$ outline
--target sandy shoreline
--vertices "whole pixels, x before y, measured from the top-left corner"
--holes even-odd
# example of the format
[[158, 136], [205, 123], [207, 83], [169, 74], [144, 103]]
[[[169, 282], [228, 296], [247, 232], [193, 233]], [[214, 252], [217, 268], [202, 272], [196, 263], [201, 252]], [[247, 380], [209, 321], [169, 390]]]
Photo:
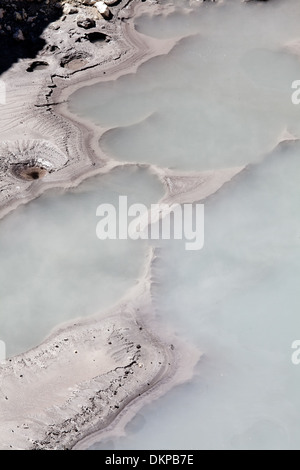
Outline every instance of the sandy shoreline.
[[[158, 337], [152, 333], [164, 327], [156, 328], [151, 299], [151, 267], [156, 254], [152, 253], [145, 268], [145, 274], [136, 288], [107, 313], [106, 318], [100, 320], [95, 316], [83, 321], [59, 327], [39, 346], [0, 365], [1, 382], [0, 401], [1, 422], [0, 427], [0, 449], [61, 449], [84, 448], [98, 436], [103, 437], [111, 432], [121, 432], [127, 422], [144, 403], [164, 393], [170, 388], [191, 378], [195, 365], [201, 357], [200, 352], [178, 340], [174, 335], [165, 331]], [[66, 105], [69, 95], [78, 89], [100, 81], [113, 80], [125, 73], [134, 72], [141, 63], [160, 54], [167, 54], [175, 45], [178, 40], [161, 41], [145, 37], [135, 31], [133, 21], [135, 16], [150, 8], [156, 14], [161, 6], [147, 1], [142, 4], [123, 0], [115, 8], [115, 16], [120, 18], [108, 23], [100, 19], [99, 26], [112, 39], [100, 48], [92, 44], [79, 45], [90, 61], [82, 67], [74, 70], [59, 66], [67, 48], [73, 45], [68, 33], [74, 25], [74, 15], [67, 15], [65, 22], [57, 21], [61, 29], [59, 39], [63, 44], [57, 53], [42, 52], [36, 60], [47, 60], [48, 68], [31, 73], [25, 71], [34, 60], [21, 60], [0, 77], [7, 83], [7, 103], [1, 107], [0, 145], [3, 157], [0, 169], [0, 218], [21, 204], [26, 203], [50, 188], [76, 186], [84, 179], [95, 174], [106, 173], [116, 166], [130, 164], [110, 160], [99, 149], [98, 140], [106, 130], [71, 114]], [[243, 167], [200, 173], [182, 173], [150, 166], [160, 177], [166, 188], [165, 202], [189, 202], [202, 200], [214, 193], [241, 171]], [[51, 147], [43, 157], [52, 168], [44, 178], [33, 182], [18, 178], [12, 170], [23, 158], [19, 151], [19, 161], [11, 161], [11, 155], [20, 149], [19, 139], [24, 149], [29, 143], [38, 156], [46, 141]], [[57, 32], [51, 24], [43, 35], [49, 44], [55, 44]]]

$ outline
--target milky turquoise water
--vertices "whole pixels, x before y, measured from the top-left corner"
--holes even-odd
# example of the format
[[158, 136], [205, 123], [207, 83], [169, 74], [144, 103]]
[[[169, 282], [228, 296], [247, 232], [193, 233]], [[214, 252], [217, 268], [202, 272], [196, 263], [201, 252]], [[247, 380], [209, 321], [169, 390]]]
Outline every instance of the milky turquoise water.
[[164, 189], [158, 179], [146, 170], [133, 167], [114, 170], [110, 174], [94, 177], [81, 184], [77, 189], [66, 191], [51, 191], [25, 206], [19, 208], [0, 222], [0, 299], [1, 303], [0, 330], [0, 339], [6, 343], [6, 352], [8, 356], [17, 354], [37, 345], [60, 323], [98, 313], [118, 302], [137, 281], [142, 274], [147, 250], [146, 242], [126, 240], [99, 240], [96, 235], [96, 226], [100, 219], [96, 214], [96, 209], [101, 204], [108, 203], [118, 207], [119, 195], [127, 195], [129, 205], [137, 200], [147, 205], [160, 199]]
[[300, 434], [299, 422], [300, 414], [299, 388], [300, 384], [300, 369], [291, 362], [293, 340], [300, 336], [300, 297], [299, 293], [300, 253], [299, 176], [300, 172], [299, 143], [290, 143], [279, 148], [268, 156], [262, 164], [250, 168], [233, 182], [207, 201], [205, 205], [206, 240], [204, 250], [197, 252], [185, 252], [183, 243], [178, 241], [165, 242], [154, 268], [154, 279], [160, 282], [153, 289], [156, 308], [161, 321], [173, 325], [178, 334], [189, 342], [198, 345], [205, 354], [196, 370], [196, 376], [191, 382], [177, 388], [158, 401], [142, 409], [139, 414], [126, 428], [126, 437], [98, 443], [91, 448], [137, 449], [298, 449]]
[[91, 118], [104, 127], [114, 127], [101, 138], [100, 146], [110, 157], [118, 160], [145, 162], [173, 168], [189, 170], [201, 170], [241, 165], [258, 160], [264, 153], [271, 150], [286, 127], [293, 133], [300, 133], [299, 111], [291, 102], [291, 84], [300, 73], [300, 64], [298, 58], [284, 51], [284, 46], [290, 41], [298, 37], [298, 24], [299, 6], [295, 1], [289, 2], [289, 8], [285, 8], [285, 2], [277, 2], [271, 5], [247, 4], [234, 1], [225, 1], [223, 5], [202, 4], [187, 13], [182, 13], [182, 9], [168, 16], [152, 17], [146, 15], [137, 20], [137, 31], [160, 38], [171, 37], [178, 38], [179, 43], [168, 56], [157, 57], [142, 65], [136, 74], [125, 75], [117, 80], [79, 90], [72, 98], [71, 109], [75, 112]]

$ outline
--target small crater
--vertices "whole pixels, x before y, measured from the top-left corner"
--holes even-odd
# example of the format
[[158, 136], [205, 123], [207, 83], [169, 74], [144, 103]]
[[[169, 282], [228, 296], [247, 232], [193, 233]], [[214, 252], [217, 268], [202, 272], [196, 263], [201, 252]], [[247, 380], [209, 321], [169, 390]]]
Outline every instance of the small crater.
[[49, 64], [47, 62], [43, 61], [35, 61], [30, 64], [30, 66], [25, 70], [28, 72], [32, 72], [36, 70], [42, 70], [48, 67]]
[[47, 173], [48, 175], [48, 170], [44, 167], [43, 166], [31, 161], [23, 162], [12, 165], [12, 174], [18, 178], [26, 181], [30, 181], [37, 180], [43, 178]]
[[82, 52], [77, 52], [79, 53], [73, 53], [64, 57], [61, 61], [60, 66], [63, 68], [67, 68], [71, 70], [77, 70], [83, 67], [87, 64], [88, 64], [88, 55]]
[[99, 43], [108, 42], [110, 41], [110, 39], [106, 34], [96, 31], [94, 31], [89, 33], [85, 36], [91, 43], [95, 44]]

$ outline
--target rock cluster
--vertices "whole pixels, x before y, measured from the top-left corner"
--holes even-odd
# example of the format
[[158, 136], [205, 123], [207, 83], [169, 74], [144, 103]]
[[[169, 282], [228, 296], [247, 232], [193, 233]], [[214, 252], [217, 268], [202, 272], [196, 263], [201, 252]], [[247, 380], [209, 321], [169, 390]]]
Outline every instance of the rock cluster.
[[57, 19], [62, 13], [62, 4], [56, 0], [39, 0], [35, 1], [29, 0], [18, 0], [12, 1], [8, 0], [0, 7], [0, 38], [10, 38], [15, 41], [34, 40], [36, 35], [36, 28], [40, 32], [48, 23]]
[[[81, 8], [85, 6], [94, 7], [95, 14], [99, 14], [104, 18], [108, 20], [112, 17], [112, 13], [110, 7], [118, 4], [121, 0], [71, 0], [67, 1], [61, 0], [7, 0], [5, 4], [0, 9], [0, 38], [10, 38], [17, 42], [28, 40], [30, 41], [35, 40], [35, 36], [34, 32], [37, 27], [40, 33], [46, 25], [64, 15], [70, 15], [78, 13]], [[84, 27], [93, 27], [85, 23]]]

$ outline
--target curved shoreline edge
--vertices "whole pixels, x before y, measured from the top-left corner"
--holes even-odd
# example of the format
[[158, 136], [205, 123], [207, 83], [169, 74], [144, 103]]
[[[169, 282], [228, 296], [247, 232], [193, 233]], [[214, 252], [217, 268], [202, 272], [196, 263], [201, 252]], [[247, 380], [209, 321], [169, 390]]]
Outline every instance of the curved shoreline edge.
[[[149, 256], [144, 276], [134, 290], [108, 311], [105, 318], [98, 319], [96, 315], [85, 320], [59, 327], [39, 346], [0, 365], [1, 382], [0, 397], [0, 445], [2, 449], [58, 449], [85, 448], [94, 439], [122, 432], [126, 424], [141, 406], [175, 386], [192, 378], [195, 366], [201, 356], [200, 351], [175, 337], [173, 333], [165, 331], [157, 336], [151, 332], [166, 328], [160, 324], [156, 329], [151, 296], [151, 267], [156, 255], [153, 251]], [[41, 52], [36, 60], [47, 60], [48, 69], [28, 74], [26, 70], [33, 60], [21, 60], [0, 77], [7, 83], [7, 104], [1, 107], [0, 146], [3, 155], [9, 155], [0, 164], [0, 217], [35, 198], [48, 189], [58, 187], [67, 188], [78, 185], [82, 180], [96, 174], [109, 172], [112, 168], [136, 163], [111, 161], [99, 148], [98, 141], [105, 130], [70, 113], [66, 103], [71, 93], [80, 88], [97, 82], [117, 79], [121, 75], [135, 72], [142, 63], [160, 54], [167, 54], [179, 40], [158, 40], [144, 36], [134, 30], [134, 18], [151, 7], [157, 13], [161, 7], [147, 1], [142, 4], [134, 0], [123, 0], [114, 9], [115, 21], [108, 24], [103, 20], [105, 31], [112, 39], [100, 49], [90, 43], [79, 47], [90, 61], [84, 67], [74, 70], [58, 67], [72, 40], [68, 33], [74, 24], [74, 16], [68, 15], [65, 20], [56, 22], [62, 29], [59, 40], [65, 45], [56, 53]], [[238, 168], [199, 173], [182, 173], [147, 165], [160, 177], [166, 188], [165, 202], [191, 202], [204, 199], [218, 190], [245, 168]], [[38, 155], [40, 145], [46, 141], [54, 147], [44, 158], [56, 168], [40, 180], [32, 182], [18, 178], [11, 170], [10, 153], [16, 150], [16, 135], [22, 142], [21, 151], [30, 140]], [[44, 33], [46, 41], [53, 46], [57, 30], [50, 26]]]

